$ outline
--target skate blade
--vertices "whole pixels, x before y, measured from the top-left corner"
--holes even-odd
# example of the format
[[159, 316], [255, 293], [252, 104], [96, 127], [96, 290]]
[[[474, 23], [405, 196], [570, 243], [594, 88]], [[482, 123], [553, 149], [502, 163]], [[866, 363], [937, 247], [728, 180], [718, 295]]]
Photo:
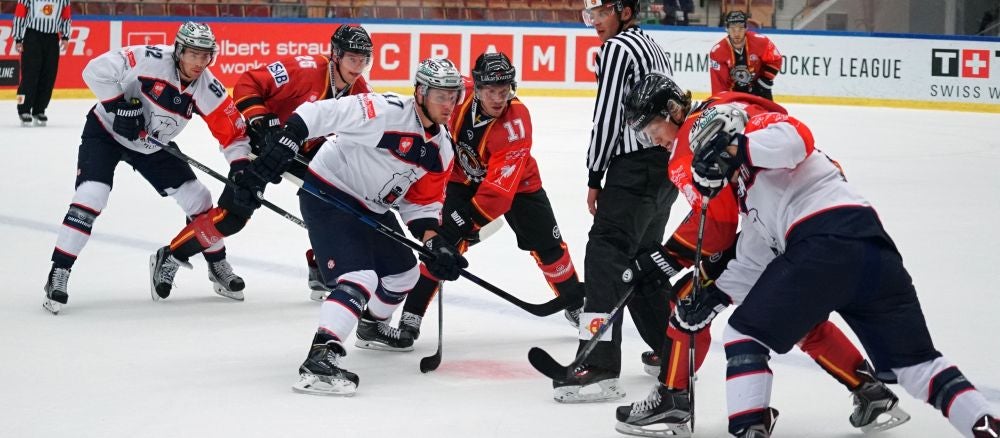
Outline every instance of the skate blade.
[[354, 383], [347, 380], [337, 379], [327, 380], [311, 374], [301, 374], [299, 382], [292, 385], [292, 391], [304, 394], [328, 396], [353, 396], [356, 392], [357, 387]]
[[328, 295], [328, 291], [325, 289], [318, 290], [316, 289], [311, 289], [310, 300], [317, 302], [321, 302], [325, 301], [325, 300]]
[[242, 302], [245, 298], [243, 291], [232, 291], [227, 289], [223, 286], [215, 282], [213, 285], [215, 293], [223, 297]]
[[623, 434], [636, 436], [653, 437], [691, 437], [692, 433], [688, 423], [678, 424], [674, 424], [656, 423], [645, 426], [639, 426], [621, 422], [618, 422], [615, 427], [615, 430]]
[[901, 425], [910, 420], [910, 415], [901, 409], [898, 404], [891, 409], [881, 414], [872, 422], [860, 428], [864, 433], [881, 432]]
[[34, 123], [33, 121], [34, 126], [43, 127], [45, 127], [47, 122], [35, 120]]
[[626, 396], [626, 392], [618, 386], [618, 379], [607, 379], [599, 382], [583, 386], [567, 386], [554, 388], [553, 393], [554, 400], [561, 403], [587, 403], [609, 401], [622, 399]]
[[58, 315], [61, 310], [62, 304], [56, 301], [46, 298], [45, 297], [42, 304], [43, 308], [48, 311], [54, 315]]
[[154, 279], [154, 275], [156, 260], [156, 253], [150, 256], [149, 267], [150, 289], [151, 296], [153, 301], [159, 301], [160, 297], [156, 291], [156, 288]]
[[409, 352], [414, 350], [413, 346], [405, 347], [393, 347], [379, 342], [373, 341], [369, 341], [358, 339], [355, 344], [356, 347], [364, 349], [375, 350], [379, 351], [402, 352]]

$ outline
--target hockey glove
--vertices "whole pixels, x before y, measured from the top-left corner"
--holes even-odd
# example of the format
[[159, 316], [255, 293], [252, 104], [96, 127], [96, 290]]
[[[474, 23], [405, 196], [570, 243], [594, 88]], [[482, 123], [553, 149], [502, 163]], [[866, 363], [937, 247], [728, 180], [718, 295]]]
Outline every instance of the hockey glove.
[[286, 170], [298, 151], [302, 141], [292, 130], [284, 129], [279, 129], [268, 135], [260, 155], [251, 165], [249, 170], [262, 180], [278, 184], [281, 180], [280, 175]]
[[[697, 150], [693, 159], [692, 167], [695, 186], [703, 196], [713, 197], [718, 194], [732, 176], [734, 171], [742, 164], [747, 139], [743, 134], [739, 133], [732, 135], [719, 131]], [[733, 155], [728, 149], [732, 145], [737, 145], [737, 154]]]
[[459, 208], [443, 215], [440, 235], [448, 242], [456, 246], [463, 240], [469, 241], [474, 240], [478, 241], [478, 233], [472, 230], [477, 228], [473, 220], [464, 208]]
[[264, 114], [255, 116], [249, 119], [249, 135], [252, 146], [258, 150], [263, 149], [268, 135], [278, 130], [281, 125], [280, 121], [276, 115], [272, 113], [266, 113]]
[[250, 164], [242, 160], [232, 163], [230, 171], [229, 179], [235, 183], [233, 190], [233, 202], [238, 206], [252, 211], [258, 209], [261, 205], [258, 193], [262, 195], [267, 183], [246, 169]]
[[759, 78], [752, 88], [751, 93], [760, 97], [773, 101], [772, 87], [773, 83], [772, 81], [768, 81], [763, 78]]
[[[632, 270], [633, 282], [636, 286], [638, 293], [653, 292], [670, 286], [670, 278], [677, 274], [683, 267], [675, 260], [664, 252], [662, 248], [658, 247], [650, 251], [644, 251], [630, 262], [628, 270]], [[622, 278], [628, 277], [626, 272]]]
[[678, 300], [676, 312], [672, 319], [671, 323], [680, 330], [687, 333], [696, 333], [706, 328], [716, 316], [724, 310], [732, 302], [731, 298], [718, 288], [713, 281], [700, 290], [696, 297]]
[[440, 280], [454, 281], [459, 278], [461, 269], [468, 267], [468, 262], [459, 252], [455, 247], [446, 242], [444, 238], [440, 235], [436, 235], [424, 242], [424, 246], [431, 254], [431, 258], [421, 254], [420, 258], [425, 264], [429, 272]]
[[141, 133], [145, 128], [145, 121], [141, 102], [134, 98], [127, 102], [123, 100], [117, 102], [114, 109], [115, 119], [113, 123], [113, 128], [114, 132], [131, 141], [139, 139]]

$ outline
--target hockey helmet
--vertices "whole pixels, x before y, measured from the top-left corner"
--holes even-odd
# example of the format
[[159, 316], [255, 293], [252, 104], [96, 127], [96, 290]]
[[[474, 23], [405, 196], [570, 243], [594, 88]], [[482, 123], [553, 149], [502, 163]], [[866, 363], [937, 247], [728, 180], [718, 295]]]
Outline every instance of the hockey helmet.
[[[634, 131], [640, 131], [656, 117], [662, 117], [680, 126], [691, 107], [691, 92], [682, 90], [670, 77], [657, 73], [651, 73], [645, 77], [630, 91], [625, 100], [625, 121]], [[671, 116], [679, 112], [683, 115], [679, 119]]]
[[427, 59], [420, 62], [415, 75], [415, 84], [418, 93], [426, 96], [427, 92], [430, 88], [434, 88], [448, 90], [464, 91], [465, 88], [463, 79], [456, 66], [449, 59]]
[[473, 81], [476, 88], [487, 85], [499, 85], [510, 84], [511, 88], [511, 99], [516, 91], [517, 83], [515, 79], [516, 75], [516, 70], [511, 61], [504, 53], [482, 53], [476, 60], [472, 72]]
[[218, 52], [218, 48], [214, 34], [207, 24], [190, 21], [181, 25], [175, 37], [174, 48], [174, 60], [177, 61], [179, 56], [185, 48], [189, 48], [211, 52], [214, 60], [214, 56]]
[[595, 12], [598, 9], [606, 7], [613, 7], [614, 11], [619, 14], [627, 7], [631, 8], [633, 20], [638, 17], [639, 5], [640, 0], [584, 0], [584, 8], [582, 12], [584, 23], [588, 26], [592, 26], [593, 20], [591, 14]]
[[343, 24], [339, 26], [331, 37], [331, 52], [338, 57], [342, 57], [345, 52], [355, 53], [371, 57], [373, 45], [371, 38], [367, 31], [360, 25]]
[[747, 26], [748, 18], [749, 18], [746, 12], [739, 10], [732, 10], [727, 12], [723, 20], [723, 27], [728, 27], [735, 24], [741, 24], [745, 27]]

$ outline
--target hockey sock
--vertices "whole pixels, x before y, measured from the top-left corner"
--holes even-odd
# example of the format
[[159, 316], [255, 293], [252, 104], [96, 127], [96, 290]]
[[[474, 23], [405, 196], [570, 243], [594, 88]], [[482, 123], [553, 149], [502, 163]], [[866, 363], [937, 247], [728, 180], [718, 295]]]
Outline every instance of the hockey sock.
[[739, 431], [755, 424], [764, 424], [770, 403], [773, 375], [768, 365], [769, 349], [748, 336], [727, 325], [724, 333], [725, 349], [727, 360], [727, 379], [726, 383], [727, 407], [729, 418], [729, 432], [734, 435]]
[[85, 181], [78, 186], [58, 233], [56, 244], [52, 256], [52, 262], [58, 267], [70, 269], [87, 242], [91, 234], [94, 222], [106, 205], [111, 189], [109, 185], [92, 181]]
[[850, 391], [855, 389], [862, 383], [862, 379], [855, 373], [859, 365], [864, 359], [859, 351], [836, 325], [829, 321], [824, 321], [812, 329], [798, 344], [799, 348], [810, 356], [821, 367]]
[[348, 282], [339, 282], [321, 306], [319, 329], [334, 336], [338, 339], [346, 339], [354, 329], [371, 295], [362, 286]]
[[[670, 389], [687, 389], [689, 382], [689, 354], [690, 335], [679, 331], [672, 325], [668, 325], [666, 345], [663, 353], [659, 376], [659, 381]], [[711, 331], [707, 329], [695, 334], [695, 370], [700, 369], [707, 355], [711, 342]]]
[[418, 315], [423, 316], [437, 292], [440, 284], [439, 280], [434, 277], [428, 272], [422, 263], [420, 266], [420, 276], [416, 284], [408, 294], [404, 304], [404, 311]]
[[899, 384], [905, 388], [912, 396], [925, 401], [939, 410], [960, 433], [967, 435], [972, 429], [974, 423], [984, 415], [993, 413], [993, 409], [985, 398], [965, 377], [958, 368], [941, 356], [933, 360], [903, 368], [893, 368], [893, 372], [897, 375]]
[[532, 255], [550, 287], [558, 297], [566, 293], [568, 297], [583, 296], [584, 292], [581, 286], [576, 271], [565, 243], [560, 243], [559, 247], [538, 251], [531, 251]]

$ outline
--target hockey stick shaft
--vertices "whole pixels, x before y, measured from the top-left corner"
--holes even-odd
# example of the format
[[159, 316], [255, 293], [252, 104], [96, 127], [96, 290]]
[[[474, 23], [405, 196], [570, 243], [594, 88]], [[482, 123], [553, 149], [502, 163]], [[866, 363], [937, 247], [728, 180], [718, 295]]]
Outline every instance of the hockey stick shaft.
[[443, 349], [443, 282], [439, 282], [439, 286], [437, 295], [438, 307], [438, 343], [436, 352], [431, 356], [422, 358], [420, 362], [420, 369], [422, 373], [425, 373], [436, 370], [440, 365], [442, 359]]
[[[174, 156], [184, 161], [228, 186], [235, 189], [239, 187], [231, 180], [179, 150], [178, 146], [173, 142], [165, 144], [153, 137], [148, 136], [144, 139], [149, 143], [159, 147]], [[265, 199], [258, 192], [257, 196], [263, 206], [264, 206], [303, 228], [307, 228], [303, 220]]]
[[[704, 230], [710, 198], [707, 196], [703, 196], [701, 206], [694, 259], [693, 272], [693, 284], [690, 299], [694, 299], [700, 294], [701, 288], [701, 277], [700, 275]], [[688, 384], [689, 388], [690, 410], [690, 428], [693, 434], [695, 427], [695, 378], [696, 354], [695, 341], [696, 335], [692, 332], [689, 336], [688, 362], [689, 368], [689, 379]]]

